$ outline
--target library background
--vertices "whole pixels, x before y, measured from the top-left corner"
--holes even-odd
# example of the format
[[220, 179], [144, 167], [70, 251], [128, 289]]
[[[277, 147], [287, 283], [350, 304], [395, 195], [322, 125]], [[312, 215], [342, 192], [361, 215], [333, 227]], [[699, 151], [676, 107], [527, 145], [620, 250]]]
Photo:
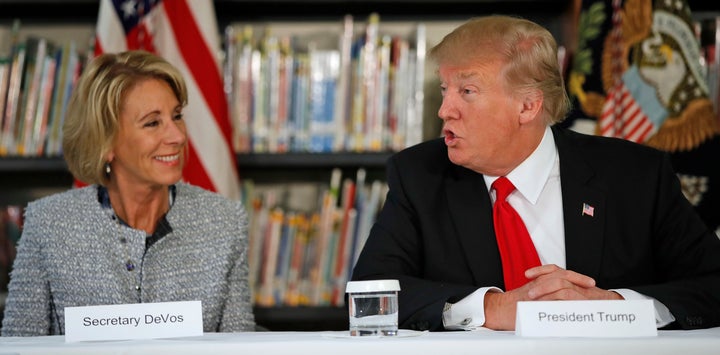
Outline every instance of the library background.
[[[440, 102], [438, 83], [423, 54], [451, 30], [471, 16], [494, 14], [518, 15], [542, 24], [555, 35], [568, 63], [578, 46], [577, 14], [587, 9], [575, 0], [456, 0], [440, 1], [418, 0], [330, 0], [326, 1], [214, 0], [221, 43], [226, 93], [230, 96], [229, 108], [243, 200], [250, 217], [250, 265], [257, 323], [271, 330], [346, 330], [347, 316], [342, 289], [387, 189], [383, 181], [385, 161], [394, 151], [439, 135], [440, 122], [435, 115]], [[14, 251], [22, 226], [22, 210], [28, 201], [73, 187], [73, 180], [61, 156], [56, 128], [61, 126], [64, 100], [72, 89], [73, 79], [88, 57], [98, 17], [98, 0], [0, 0], [0, 86], [0, 164], [0, 318]], [[720, 15], [720, 6], [703, 1], [688, 1], [701, 49], [702, 68], [707, 73], [709, 98], [718, 97], [715, 21]], [[696, 171], [685, 179], [712, 214], [702, 216], [717, 228], [719, 205], [712, 178], [718, 175]], [[718, 149], [704, 144], [700, 155], [706, 166], [716, 161]], [[673, 155], [679, 167], [698, 158], [685, 150]], [[12, 71], [20, 47], [27, 53], [18, 74]], [[10, 90], [13, 75], [19, 78], [17, 91]], [[42, 74], [49, 65], [55, 67], [54, 75]], [[35, 85], [49, 94], [32, 94]]]

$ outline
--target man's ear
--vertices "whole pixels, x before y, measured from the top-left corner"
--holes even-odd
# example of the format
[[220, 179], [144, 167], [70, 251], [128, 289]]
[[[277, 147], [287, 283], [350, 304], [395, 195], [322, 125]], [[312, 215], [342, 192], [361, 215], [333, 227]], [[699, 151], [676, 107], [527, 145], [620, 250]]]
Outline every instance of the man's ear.
[[543, 105], [543, 94], [541, 90], [533, 89], [523, 96], [522, 103], [522, 108], [520, 114], [520, 124], [526, 124], [541, 116], [542, 109]]

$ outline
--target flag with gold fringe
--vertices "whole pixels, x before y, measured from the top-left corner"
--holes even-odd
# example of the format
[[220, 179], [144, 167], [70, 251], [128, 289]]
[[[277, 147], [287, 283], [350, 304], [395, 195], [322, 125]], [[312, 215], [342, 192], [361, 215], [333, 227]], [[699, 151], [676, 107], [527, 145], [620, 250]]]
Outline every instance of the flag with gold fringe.
[[582, 0], [577, 19], [577, 45], [572, 54], [572, 61], [567, 80], [568, 91], [576, 106], [565, 124], [571, 128], [593, 127], [591, 134], [622, 138], [669, 152], [686, 196], [696, 208], [709, 227], [716, 230], [720, 225], [720, 176], [715, 165], [720, 152], [720, 123], [708, 93], [707, 70], [701, 62], [701, 48], [689, 7], [685, 0]]

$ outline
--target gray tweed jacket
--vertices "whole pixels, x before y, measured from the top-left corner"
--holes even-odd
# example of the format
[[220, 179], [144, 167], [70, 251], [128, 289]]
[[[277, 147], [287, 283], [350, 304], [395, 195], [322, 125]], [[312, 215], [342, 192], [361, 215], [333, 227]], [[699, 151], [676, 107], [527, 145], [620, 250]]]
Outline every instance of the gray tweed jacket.
[[[78, 306], [200, 300], [202, 304], [204, 332], [252, 331], [255, 326], [248, 280], [247, 245], [247, 215], [241, 203], [223, 198], [219, 195], [184, 183], [178, 183], [173, 205], [166, 217], [172, 231], [146, 250], [145, 245], [146, 232], [122, 225], [113, 219], [112, 210], [100, 206], [96, 185], [66, 191], [31, 202], [26, 209], [24, 226], [12, 272], [1, 332], [2, 336], [26, 336], [64, 334], [64, 307]], [[125, 265], [129, 259], [137, 266], [130, 272]]]

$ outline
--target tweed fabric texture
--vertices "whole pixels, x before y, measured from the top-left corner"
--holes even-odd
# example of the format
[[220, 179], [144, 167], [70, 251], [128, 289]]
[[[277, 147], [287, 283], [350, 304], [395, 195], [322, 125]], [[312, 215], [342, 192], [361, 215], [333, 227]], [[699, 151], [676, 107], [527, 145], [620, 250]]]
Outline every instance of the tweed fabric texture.
[[[247, 215], [241, 203], [223, 198], [219, 195], [188, 184], [178, 183], [176, 198], [166, 217], [173, 231], [145, 250], [146, 233], [120, 224], [114, 219], [112, 210], [100, 206], [96, 185], [70, 190], [29, 203], [25, 215], [25, 223], [11, 277], [1, 332], [2, 336], [27, 336], [64, 334], [64, 307], [199, 300], [202, 304], [204, 332], [252, 331], [255, 326], [248, 280], [247, 245]], [[129, 272], [125, 264], [130, 259], [136, 267]]]

